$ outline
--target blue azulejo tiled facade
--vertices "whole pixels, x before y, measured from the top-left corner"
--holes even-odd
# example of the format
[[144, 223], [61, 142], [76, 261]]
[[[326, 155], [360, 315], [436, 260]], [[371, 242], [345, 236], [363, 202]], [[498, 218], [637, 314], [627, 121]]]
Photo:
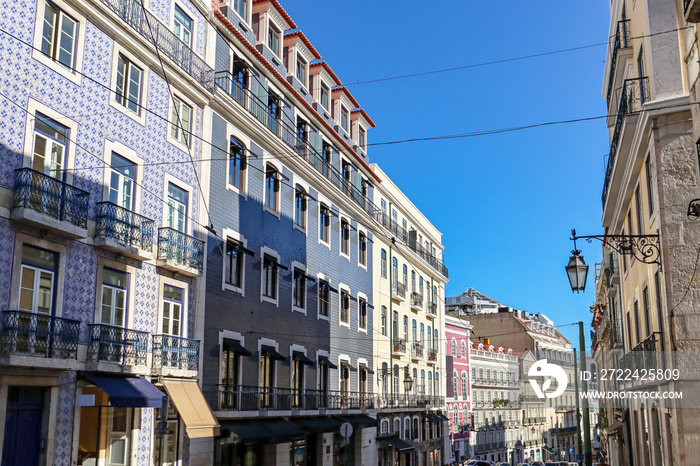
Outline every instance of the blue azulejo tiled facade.
[[[182, 393], [197, 392], [200, 336], [196, 285], [204, 267], [204, 237], [199, 222], [201, 197], [199, 175], [205, 102], [213, 90], [213, 70], [204, 63], [208, 27], [203, 4], [186, 0], [138, 2], [127, 0], [37, 0], [29, 2], [7, 1], [0, 14], [0, 50], [3, 56], [0, 85], [0, 336], [0, 430], [3, 465], [175, 464], [210, 464], [215, 425], [209, 426], [209, 435], [193, 432]], [[160, 408], [167, 393], [170, 409], [161, 418]]]

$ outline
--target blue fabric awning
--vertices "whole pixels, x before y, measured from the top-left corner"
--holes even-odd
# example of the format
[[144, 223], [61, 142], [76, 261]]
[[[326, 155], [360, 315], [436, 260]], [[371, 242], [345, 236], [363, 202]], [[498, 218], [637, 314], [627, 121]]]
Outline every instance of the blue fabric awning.
[[115, 407], [161, 407], [163, 397], [166, 394], [160, 390], [147, 380], [138, 376], [106, 375], [86, 372], [82, 375], [88, 380], [106, 392], [109, 396], [110, 406]]

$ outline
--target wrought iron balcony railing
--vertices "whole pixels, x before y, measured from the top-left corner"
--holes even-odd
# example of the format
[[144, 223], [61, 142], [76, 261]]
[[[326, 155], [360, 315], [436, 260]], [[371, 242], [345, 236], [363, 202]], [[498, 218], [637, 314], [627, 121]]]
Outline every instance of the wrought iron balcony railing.
[[630, 369], [633, 373], [642, 369], [646, 370], [665, 369], [665, 362], [663, 356], [663, 334], [660, 332], [652, 332], [649, 336], [638, 344], [630, 351], [625, 354], [622, 360], [623, 368]]
[[61, 221], [65, 221], [81, 228], [87, 228], [89, 193], [74, 187], [51, 176], [28, 168], [15, 169], [15, 177], [13, 201], [13, 208], [28, 208]]
[[145, 251], [152, 251], [154, 232], [154, 221], [110, 202], [101, 202], [96, 204], [97, 208], [96, 227], [96, 235], [111, 239], [122, 245], [138, 248]]
[[154, 45], [158, 51], [166, 56], [198, 82], [210, 92], [214, 92], [214, 71], [186, 44], [152, 14], [146, 10], [140, 0], [102, 0], [100, 1], [119, 17], [123, 21]]
[[428, 362], [429, 361], [435, 362], [437, 359], [437, 350], [433, 349], [429, 349], [427, 353]]
[[621, 134], [622, 126], [624, 119], [627, 114], [640, 111], [644, 103], [649, 100], [649, 89], [647, 76], [642, 78], [626, 79], [622, 87], [614, 131], [611, 141], [610, 150], [608, 157], [602, 196], [603, 206], [606, 201], [611, 177], [616, 157], [617, 148]]
[[412, 346], [412, 357], [417, 358], [423, 358], [424, 351], [422, 345], [414, 343]]
[[203, 268], [204, 246], [204, 242], [198, 239], [168, 227], [158, 229], [158, 259], [173, 261], [179, 265], [196, 269], [201, 273]]
[[186, 338], [168, 335], [153, 335], [153, 350], [152, 366], [155, 370], [164, 368], [194, 371], [198, 371], [199, 363], [199, 357], [200, 341]]
[[425, 408], [443, 406], [445, 401], [444, 396], [429, 395], [422, 393], [412, 394], [384, 394], [386, 395], [378, 394], [378, 408], [383, 409], [410, 408]]
[[438, 306], [436, 302], [431, 302], [430, 304], [429, 302], [426, 308], [426, 312], [431, 315], [436, 316], [437, 314], [437, 310]]
[[394, 339], [393, 346], [393, 350], [396, 354], [397, 352], [401, 353], [405, 353], [406, 351], [406, 343], [404, 339]]
[[121, 365], [142, 366], [146, 365], [148, 348], [149, 333], [102, 324], [89, 324], [89, 330], [90, 338], [88, 352], [88, 360], [95, 362], [113, 362]]
[[629, 25], [630, 24], [629, 20], [624, 20], [618, 21], [615, 38], [613, 44], [613, 48], [611, 56], [611, 63], [608, 83], [607, 100], [609, 103], [611, 97], [614, 84], [614, 79], [617, 61], [617, 57], [618, 51], [622, 48], [626, 48], [630, 46]]
[[420, 294], [414, 291], [411, 295], [411, 302], [412, 306], [422, 307], [423, 303], [423, 295]]
[[47, 358], [76, 359], [80, 329], [80, 321], [21, 311], [3, 311], [1, 315], [2, 323], [2, 329], [0, 333], [0, 354], [17, 354], [35, 356]]
[[394, 284], [393, 294], [402, 299], [405, 299], [406, 293], [406, 287], [402, 282], [398, 282]]
[[319, 410], [376, 409], [376, 396], [371, 393], [334, 391], [250, 386], [232, 385], [219, 385], [214, 389], [205, 389], [204, 394], [211, 407], [216, 411], [260, 411], [283, 410]]
[[546, 422], [544, 417], [529, 417], [523, 419], [523, 425], [537, 424], [544, 423]]

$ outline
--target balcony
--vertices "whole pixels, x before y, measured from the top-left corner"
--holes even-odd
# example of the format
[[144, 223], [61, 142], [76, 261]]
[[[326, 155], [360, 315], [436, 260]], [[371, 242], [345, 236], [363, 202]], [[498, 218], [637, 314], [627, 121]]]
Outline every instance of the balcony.
[[700, 0], [683, 0], [684, 15], [685, 19], [688, 23], [696, 23], [700, 22]]
[[381, 409], [394, 409], [415, 408], [422, 409], [434, 407], [443, 407], [445, 402], [444, 397], [440, 396], [427, 395], [423, 392], [418, 394], [405, 394], [383, 395], [377, 395], [379, 399], [378, 406]]
[[167, 227], [158, 229], [158, 249], [156, 265], [191, 277], [200, 276], [203, 270], [204, 242], [193, 237], [187, 235], [172, 228]]
[[371, 393], [331, 391], [250, 386], [224, 385], [218, 385], [214, 390], [204, 390], [205, 397], [214, 411], [233, 411], [240, 412], [263, 411], [345, 410], [365, 410], [376, 409], [376, 396]]
[[532, 440], [527, 440], [522, 444], [526, 447], [531, 447], [541, 445], [545, 443], [546, 442], [542, 439], [534, 439]]
[[152, 259], [152, 255], [154, 231], [154, 221], [110, 202], [101, 202], [96, 204], [97, 210], [95, 241], [96, 245], [138, 260], [147, 260]]
[[102, 371], [147, 374], [147, 358], [149, 333], [102, 324], [89, 324], [88, 371]]
[[393, 349], [393, 353], [395, 354], [399, 353], [400, 354], [406, 354], [406, 343], [404, 339], [394, 339], [393, 346], [392, 344]]
[[[638, 371], [644, 370], [647, 371], [666, 368], [663, 355], [663, 334], [659, 332], [653, 332], [644, 340], [639, 343], [630, 351], [625, 354], [622, 359], [622, 368], [631, 370], [632, 374]], [[633, 385], [636, 380], [632, 380], [631, 382]], [[632, 379], [634, 379], [634, 375], [632, 375]]]
[[423, 295], [416, 292], [412, 292], [414, 293], [411, 293], [411, 309], [415, 311], [417, 311], [421, 309], [423, 305]]
[[427, 359], [429, 363], [436, 363], [437, 361], [437, 357], [438, 351], [434, 349], [429, 349], [427, 352]]
[[[21, 311], [3, 311], [0, 316], [2, 324], [0, 335], [0, 363], [14, 366], [49, 367], [60, 369], [77, 369], [77, 352], [80, 328], [80, 321]], [[40, 357], [50, 361], [45, 362], [39, 362]]]
[[531, 417], [527, 418], [523, 418], [523, 425], [540, 424], [542, 424], [546, 422], [545, 417]]
[[11, 218], [18, 221], [74, 239], [87, 237], [87, 224], [89, 193], [74, 187], [53, 177], [28, 168], [15, 169], [14, 191]]
[[575, 405], [558, 405], [556, 406], [555, 407], [555, 412], [572, 412], [576, 410], [576, 409]]
[[567, 427], [556, 427], [550, 431], [555, 434], [569, 434], [574, 433], [578, 430], [576, 426], [569, 426]]
[[620, 92], [621, 92], [615, 125], [610, 145], [610, 151], [608, 157], [602, 196], [603, 206], [605, 205], [616, 158], [618, 146], [621, 138], [622, 128], [626, 115], [640, 111], [644, 103], [649, 100], [649, 95], [648, 91], [649, 87], [647, 77], [631, 79], [625, 80]]
[[191, 339], [168, 335], [153, 335], [153, 341], [152, 372], [157, 375], [161, 375], [179, 377], [196, 377], [198, 373], [200, 341]]
[[427, 304], [426, 309], [426, 313], [428, 317], [435, 317], [437, 316], [437, 312], [438, 306], [436, 302], [432, 302]]
[[629, 20], [618, 21], [610, 62], [610, 69], [608, 81], [607, 100], [609, 105], [613, 89], [615, 88], [615, 75], [618, 58], [618, 55], [621, 49], [626, 49], [630, 47], [629, 24], [630, 24]]
[[123, 21], [148, 41], [152, 43], [159, 52], [167, 57], [175, 64], [210, 92], [214, 92], [214, 72], [188, 45], [183, 42], [151, 13], [144, 9], [140, 0], [99, 0]]
[[412, 346], [411, 355], [412, 359], [416, 360], [421, 359], [423, 358], [424, 350], [422, 345], [414, 343]]
[[392, 297], [396, 302], [400, 302], [405, 301], [406, 297], [406, 287], [403, 283], [399, 282], [395, 283], [394, 283], [392, 295]]

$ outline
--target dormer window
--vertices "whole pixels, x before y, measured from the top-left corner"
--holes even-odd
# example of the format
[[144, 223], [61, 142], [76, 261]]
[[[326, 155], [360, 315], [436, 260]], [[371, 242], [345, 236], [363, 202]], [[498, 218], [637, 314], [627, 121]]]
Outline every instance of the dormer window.
[[322, 84], [321, 83], [320, 98], [320, 102], [323, 108], [327, 110], [329, 110], [329, 102], [330, 90], [326, 85]]
[[347, 133], [349, 133], [349, 119], [348, 110], [344, 108], [346, 107], [341, 106], [340, 114], [341, 125], [342, 129]]
[[239, 16], [245, 21], [247, 16], [247, 0], [234, 0], [233, 5], [234, 9]]
[[301, 57], [297, 57], [296, 68], [296, 77], [303, 86], [307, 86], [307, 82], [306, 78], [307, 72], [307, 64]]
[[358, 136], [358, 144], [361, 149], [365, 151], [366, 151], [366, 135], [365, 130], [361, 127], [359, 127]]
[[280, 32], [270, 22], [268, 29], [268, 47], [276, 56], [280, 57]]

